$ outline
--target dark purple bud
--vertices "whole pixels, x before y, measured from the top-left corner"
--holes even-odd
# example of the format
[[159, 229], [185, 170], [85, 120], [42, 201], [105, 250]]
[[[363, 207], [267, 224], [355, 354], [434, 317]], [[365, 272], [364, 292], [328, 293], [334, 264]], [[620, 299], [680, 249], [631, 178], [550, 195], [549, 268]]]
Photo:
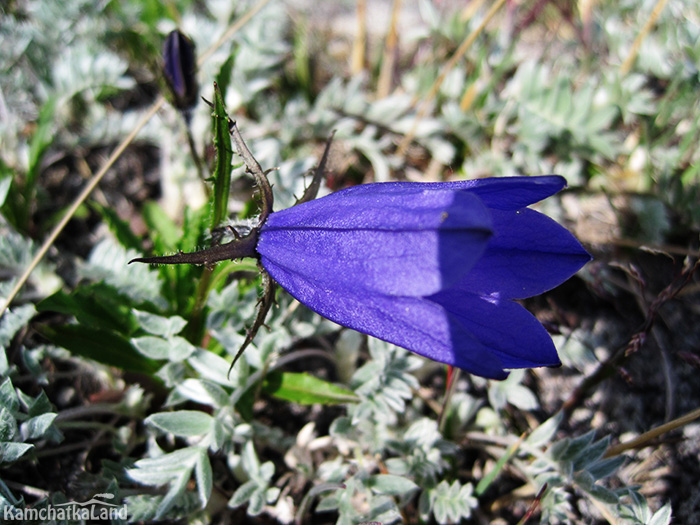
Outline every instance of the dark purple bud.
[[193, 42], [178, 30], [174, 30], [167, 37], [163, 46], [164, 74], [173, 95], [173, 104], [179, 109], [184, 110], [192, 108], [196, 104], [198, 96], [198, 84], [196, 78], [196, 69], [195, 46]]

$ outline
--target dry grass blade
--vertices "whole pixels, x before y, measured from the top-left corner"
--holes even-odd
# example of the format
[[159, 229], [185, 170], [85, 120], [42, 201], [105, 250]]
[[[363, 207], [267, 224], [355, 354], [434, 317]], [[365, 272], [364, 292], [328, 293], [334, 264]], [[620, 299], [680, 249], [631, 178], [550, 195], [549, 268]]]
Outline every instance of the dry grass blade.
[[628, 450], [640, 448], [647, 445], [651, 445], [656, 438], [666, 433], [681, 427], [691, 422], [700, 417], [700, 407], [669, 422], [652, 429], [629, 441], [610, 447], [606, 452], [604, 457], [608, 458], [616, 456]]
[[[491, 7], [481, 23], [462, 43], [448, 62], [422, 102], [419, 108], [411, 130], [405, 135], [398, 148], [397, 153], [399, 157], [404, 155], [410, 143], [415, 136], [416, 131], [420, 122], [426, 115], [432, 102], [450, 71], [454, 68], [457, 63], [466, 53], [476, 40], [479, 35], [505, 2], [505, 0], [497, 0]], [[417, 99], [414, 99], [413, 106], [417, 103]]]
[[383, 54], [382, 65], [377, 88], [377, 98], [383, 98], [388, 96], [391, 90], [392, 82], [392, 78], [396, 62], [397, 52], [399, 14], [401, 9], [402, 0], [394, 0], [392, 7], [392, 14], [389, 27], [387, 32], [386, 41]]
[[658, 0], [658, 1], [645, 25], [637, 36], [628, 55], [620, 69], [621, 75], [626, 75], [630, 70], [637, 56], [643, 40], [648, 35], [668, 0]]
[[367, 0], [357, 0], [357, 32], [353, 44], [351, 63], [351, 74], [356, 75], [362, 72], [364, 68], [365, 60], [366, 39], [367, 29], [366, 15], [367, 9]]

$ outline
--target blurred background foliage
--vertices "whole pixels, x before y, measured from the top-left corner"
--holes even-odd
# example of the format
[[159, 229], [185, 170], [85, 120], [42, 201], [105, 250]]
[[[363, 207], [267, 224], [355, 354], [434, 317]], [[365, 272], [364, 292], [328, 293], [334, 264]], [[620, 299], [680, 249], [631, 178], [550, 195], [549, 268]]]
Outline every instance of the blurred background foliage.
[[[0, 298], [11, 304], [0, 320], [0, 462], [0, 506], [11, 509], [36, 508], [110, 492], [129, 507], [129, 521], [178, 520], [190, 523], [516, 523], [669, 523], [672, 511], [680, 522], [695, 522], [700, 514], [699, 425], [690, 423], [700, 405], [697, 259], [700, 224], [700, 10], [696, 2], [569, 0], [368, 2], [248, 1], [71, 1], [11, 1], [0, 7]], [[330, 133], [336, 131], [325, 193], [355, 184], [392, 180], [434, 181], [484, 177], [560, 173], [568, 179], [570, 189], [538, 207], [572, 229], [596, 257], [570, 284], [526, 303], [552, 331], [565, 367], [514, 373], [503, 383], [462, 376], [448, 389], [445, 368], [319, 318], [281, 292], [269, 321], [228, 377], [226, 372], [254, 317], [259, 283], [254, 261], [230, 261], [215, 268], [126, 266], [141, 253], [166, 253], [208, 245], [226, 223], [245, 229], [258, 210], [253, 185], [237, 155], [228, 162], [229, 136], [202, 101], [185, 115], [160, 99], [171, 99], [162, 72], [161, 50], [167, 34], [178, 27], [196, 46], [200, 95], [214, 102], [214, 80], [221, 90], [220, 106], [234, 119], [259, 163], [270, 172], [277, 210], [292, 205], [305, 188]], [[671, 426], [636, 450], [610, 448], [665, 422]], [[16, 297], [13, 290], [44, 242], [49, 249]], [[78, 195], [97, 176], [101, 182], [84, 203]], [[114, 163], [106, 159], [121, 142], [127, 146]], [[54, 241], [51, 230], [70, 217]]]

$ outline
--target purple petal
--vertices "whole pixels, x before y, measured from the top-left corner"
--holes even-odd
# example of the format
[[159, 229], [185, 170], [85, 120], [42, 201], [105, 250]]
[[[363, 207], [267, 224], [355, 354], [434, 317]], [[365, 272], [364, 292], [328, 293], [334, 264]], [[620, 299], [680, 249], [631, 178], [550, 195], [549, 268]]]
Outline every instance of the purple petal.
[[503, 210], [517, 210], [538, 202], [558, 192], [566, 186], [566, 178], [556, 175], [549, 176], [488, 178], [462, 181], [457, 181], [438, 183], [409, 183], [403, 182], [387, 183], [383, 184], [387, 189], [399, 186], [403, 187], [416, 186], [427, 189], [438, 189], [467, 190], [478, 196], [488, 208]]
[[469, 333], [498, 357], [504, 368], [508, 369], [559, 365], [560, 362], [550, 336], [536, 318], [520, 305], [511, 301], [502, 301], [483, 296], [482, 297], [453, 289], [433, 295], [430, 299], [441, 305], [451, 316], [450, 322], [452, 326], [459, 325], [461, 330]]
[[354, 293], [378, 293], [402, 295], [428, 295], [453, 284], [467, 273], [483, 253], [491, 233], [490, 213], [475, 196], [468, 192], [448, 190], [426, 190], [420, 185], [397, 186], [392, 184], [374, 184], [350, 188], [323, 198], [271, 214], [261, 231], [257, 248], [265, 267], [272, 264], [290, 270], [323, 289], [347, 289]]
[[499, 210], [517, 210], [542, 200], [558, 192], [566, 186], [566, 179], [556, 175], [549, 176], [523, 177], [488, 178], [465, 181], [469, 186], [469, 190], [478, 196], [488, 208]]
[[592, 258], [572, 234], [549, 217], [529, 209], [523, 209], [516, 212], [510, 211], [492, 210], [494, 225], [494, 233], [482, 258], [456, 286], [461, 290], [484, 295], [497, 295], [502, 299], [521, 299], [540, 294], [557, 286], [568, 279]]
[[443, 307], [435, 302], [418, 297], [392, 296], [378, 293], [364, 294], [341, 288], [327, 289], [287, 268], [280, 267], [263, 258], [263, 264], [272, 277], [296, 299], [321, 315], [337, 323], [397, 345], [436, 361], [455, 366], [481, 376], [496, 379], [503, 379], [507, 376], [498, 357], [465, 329], [461, 323], [452, 321]]

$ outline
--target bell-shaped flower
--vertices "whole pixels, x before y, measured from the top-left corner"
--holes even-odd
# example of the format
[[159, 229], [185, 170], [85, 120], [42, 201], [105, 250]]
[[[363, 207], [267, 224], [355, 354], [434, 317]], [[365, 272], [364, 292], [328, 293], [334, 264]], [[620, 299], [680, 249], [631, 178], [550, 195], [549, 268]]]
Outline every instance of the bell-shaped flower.
[[430, 358], [488, 378], [501, 379], [507, 376], [506, 369], [560, 365], [551, 337], [535, 317], [515, 301], [548, 291], [568, 279], [590, 260], [590, 256], [572, 234], [550, 218], [526, 207], [555, 193], [565, 186], [564, 178], [556, 176], [485, 179], [444, 183], [380, 183], [357, 186], [271, 214], [260, 228], [256, 249], [262, 264], [276, 282], [307, 307], [337, 323], [384, 340]]

